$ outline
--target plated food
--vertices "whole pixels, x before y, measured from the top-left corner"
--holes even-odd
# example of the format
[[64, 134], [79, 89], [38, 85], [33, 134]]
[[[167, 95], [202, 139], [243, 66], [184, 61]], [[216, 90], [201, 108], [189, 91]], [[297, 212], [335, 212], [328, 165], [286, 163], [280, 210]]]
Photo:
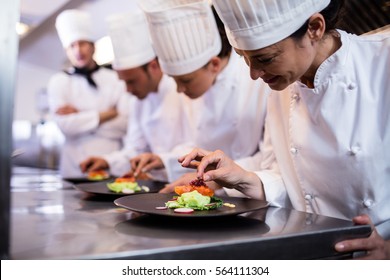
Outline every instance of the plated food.
[[120, 177], [116, 178], [114, 182], [107, 183], [107, 186], [109, 190], [116, 193], [131, 194], [142, 191], [146, 192], [150, 191], [149, 187], [145, 186], [140, 186], [136, 180], [136, 178], [132, 176], [122, 176], [124, 177]]
[[80, 191], [95, 195], [111, 197], [118, 197], [135, 195], [156, 193], [165, 186], [166, 182], [160, 182], [148, 180], [137, 180], [138, 185], [141, 187], [141, 190], [139, 191], [127, 193], [123, 192], [116, 192], [108, 188], [107, 183], [115, 183], [113, 178], [108, 181], [107, 180], [101, 181], [90, 181], [85, 183], [73, 184], [74, 188]]
[[[186, 214], [186, 210], [178, 210], [185, 213], [175, 212], [175, 208], [167, 208], [165, 204], [173, 198], [173, 194], [157, 193], [140, 193], [135, 195], [129, 195], [123, 196], [114, 200], [115, 205], [140, 213], [169, 218], [187, 219], [216, 218], [237, 215], [247, 212], [254, 211], [267, 207], [270, 204], [266, 201], [247, 198], [235, 197], [223, 197], [223, 202], [222, 206], [208, 210], [197, 210], [191, 209]], [[234, 205], [234, 207], [230, 206]]]
[[96, 171], [92, 171], [88, 172], [87, 177], [87, 179], [94, 181], [98, 181], [108, 179], [110, 176], [108, 172], [104, 170], [98, 170]]
[[151, 180], [151, 177], [147, 174], [149, 173], [141, 172], [136, 176], [135, 175], [135, 179], [138, 180]]
[[149, 174], [145, 172], [140, 172], [136, 177], [132, 171], [129, 172], [121, 176], [121, 178], [124, 178], [124, 180], [135, 180], [133, 181], [140, 180], [152, 180], [152, 179], [149, 175]]
[[93, 182], [107, 181], [113, 179], [113, 178], [107, 171], [103, 170], [98, 170], [100, 171], [92, 171], [87, 173], [82, 176], [78, 177], [63, 177], [62, 179], [71, 183], [76, 184], [84, 183]]
[[214, 196], [214, 191], [207, 186], [202, 179], [196, 179], [198, 180], [191, 181], [188, 185], [178, 186], [175, 187], [175, 192], [178, 196], [173, 196], [171, 200], [170, 200], [165, 203], [165, 207], [158, 206], [155, 208], [161, 210], [170, 209], [174, 209], [174, 212], [178, 213], [189, 214], [195, 211], [200, 210], [211, 210], [219, 208], [223, 205], [223, 200]]

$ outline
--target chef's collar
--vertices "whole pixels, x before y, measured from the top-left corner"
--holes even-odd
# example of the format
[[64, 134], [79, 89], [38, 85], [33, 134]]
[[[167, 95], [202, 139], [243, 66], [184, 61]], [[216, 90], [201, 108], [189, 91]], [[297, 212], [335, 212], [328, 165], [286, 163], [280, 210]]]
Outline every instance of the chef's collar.
[[95, 67], [91, 69], [83, 68], [73, 67], [66, 71], [65, 72], [70, 75], [74, 75], [75, 74], [83, 76], [87, 79], [89, 85], [95, 88], [97, 88], [97, 84], [95, 82], [92, 78], [92, 74], [97, 71], [100, 67], [98, 64], [95, 64]]

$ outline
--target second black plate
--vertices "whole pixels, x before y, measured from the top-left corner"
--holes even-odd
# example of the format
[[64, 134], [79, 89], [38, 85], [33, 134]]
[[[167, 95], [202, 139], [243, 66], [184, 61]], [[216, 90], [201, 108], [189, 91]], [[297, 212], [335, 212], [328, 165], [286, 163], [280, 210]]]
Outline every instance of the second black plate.
[[87, 183], [105, 182], [111, 181], [115, 178], [113, 177], [112, 176], [105, 179], [99, 180], [92, 180], [86, 177], [83, 177], [63, 178], [63, 180], [67, 181], [74, 184]]
[[[117, 193], [113, 192], [108, 189], [107, 184], [111, 181], [105, 181], [103, 182], [98, 182], [79, 184], [74, 185], [75, 188], [81, 191], [82, 191], [94, 194], [103, 195], [108, 195], [121, 197], [122, 196], [133, 195], [131, 194]], [[162, 188], [163, 188], [166, 183], [162, 182], [158, 182], [149, 180], [139, 180], [137, 181], [140, 187], [145, 186], [149, 188], [149, 192], [153, 193], [157, 192]], [[146, 194], [148, 193], [143, 190], [133, 193], [136, 194]]]

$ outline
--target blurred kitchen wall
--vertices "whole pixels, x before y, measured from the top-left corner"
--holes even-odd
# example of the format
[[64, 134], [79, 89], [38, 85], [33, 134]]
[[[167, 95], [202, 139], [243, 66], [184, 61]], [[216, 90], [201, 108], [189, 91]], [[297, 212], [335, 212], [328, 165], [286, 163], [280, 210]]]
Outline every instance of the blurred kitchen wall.
[[[55, 27], [55, 18], [64, 9], [80, 9], [92, 13], [97, 34], [102, 38], [107, 35], [105, 17], [110, 14], [130, 11], [138, 8], [136, 0], [20, 0], [21, 22], [17, 29], [19, 33], [19, 52], [17, 64], [17, 73], [14, 100], [14, 114], [13, 129], [14, 149], [18, 155], [12, 159], [14, 165], [50, 168], [57, 168], [59, 151], [63, 142], [63, 137], [61, 133], [51, 120], [48, 114], [46, 87], [51, 75], [68, 67], [69, 63], [58, 37]], [[101, 47], [97, 47], [96, 53], [110, 54], [100, 59], [99, 63], [106, 63], [112, 55], [112, 50], [106, 51], [101, 51]]]
[[124, 12], [138, 8], [135, 0], [33, 0], [21, 0], [21, 20], [30, 28], [27, 33], [21, 36], [20, 41], [17, 76], [17, 85], [15, 97], [15, 109], [14, 120], [28, 120], [34, 123], [40, 122], [42, 117], [41, 113], [37, 109], [41, 104], [37, 104], [38, 96], [45, 88], [51, 75], [67, 67], [68, 63], [65, 53], [58, 38], [54, 25], [56, 16], [64, 9], [74, 8], [89, 11], [93, 16], [95, 25], [98, 34], [103, 37], [107, 34], [104, 20], [106, 16], [112, 13]]

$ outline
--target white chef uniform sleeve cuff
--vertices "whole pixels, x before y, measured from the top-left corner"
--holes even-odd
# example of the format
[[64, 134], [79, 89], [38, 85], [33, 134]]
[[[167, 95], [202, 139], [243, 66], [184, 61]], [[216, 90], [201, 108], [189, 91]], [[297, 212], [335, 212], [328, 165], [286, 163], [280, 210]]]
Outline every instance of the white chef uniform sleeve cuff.
[[111, 153], [103, 156], [103, 157], [107, 162], [109, 165], [110, 174], [119, 177], [130, 171], [131, 168], [129, 159], [124, 153], [120, 151], [118, 151]]
[[257, 171], [256, 174], [261, 180], [263, 184], [263, 187], [266, 199], [272, 206], [281, 207], [290, 207], [290, 205], [287, 192], [286, 191], [284, 183], [280, 175], [273, 172], [267, 171]]

